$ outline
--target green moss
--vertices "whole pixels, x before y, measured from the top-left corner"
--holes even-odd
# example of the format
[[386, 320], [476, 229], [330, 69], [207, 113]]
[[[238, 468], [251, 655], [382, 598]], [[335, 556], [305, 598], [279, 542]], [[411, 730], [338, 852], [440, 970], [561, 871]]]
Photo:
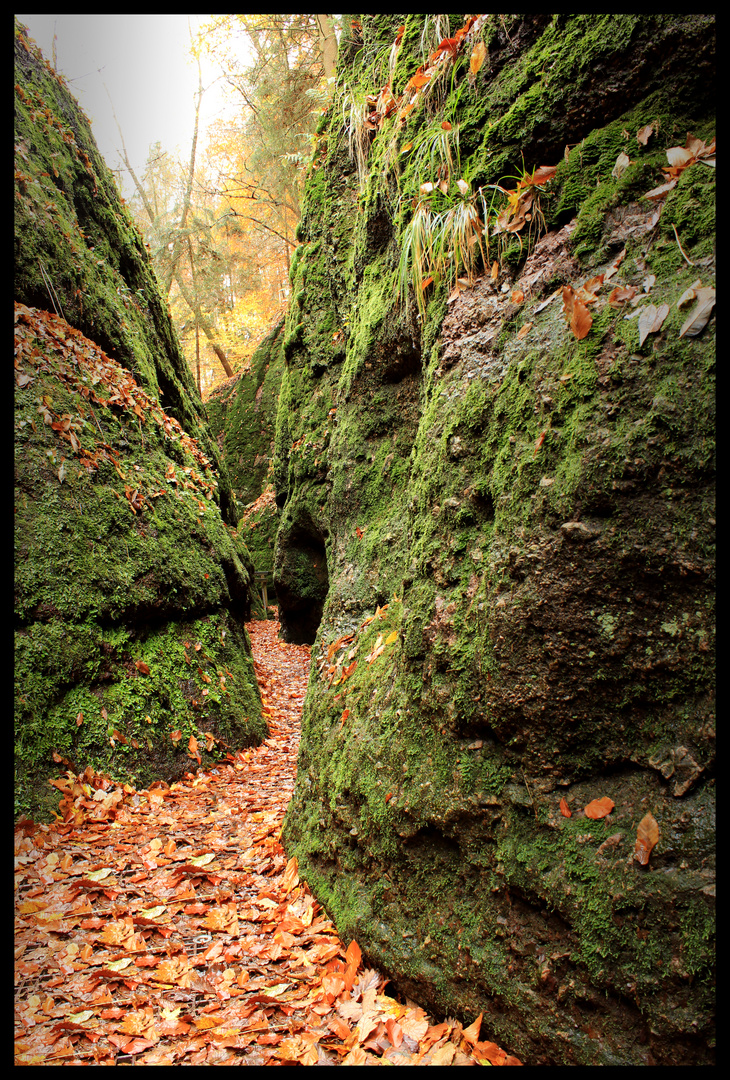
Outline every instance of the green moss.
[[[226, 522], [235, 520], [227, 474], [218, 470], [218, 455], [143, 246], [94, 143], [88, 121], [19, 25], [16, 29], [16, 207], [15, 594], [16, 810], [46, 817], [57, 803], [45, 781], [65, 768], [94, 768], [142, 784], [154, 777], [178, 775], [193, 762], [187, 754], [188, 738], [197, 733], [209, 762], [222, 746], [258, 740], [266, 733], [244, 623], [250, 611], [253, 568], [248, 550]], [[46, 314], [53, 305], [65, 318]], [[184, 742], [169, 739], [179, 729]]]
[[[681, 745], [710, 770], [713, 750], [703, 727], [711, 712], [709, 583], [712, 577], [713, 322], [694, 340], [677, 336], [686, 316], [675, 302], [700, 271], [683, 261], [671, 224], [703, 260], [703, 284], [711, 282], [711, 169], [697, 164], [686, 170], [656, 224], [644, 193], [661, 182], [667, 147], [711, 133], [712, 103], [693, 76], [658, 57], [682, 54], [687, 33], [706, 63], [708, 21], [702, 16], [490, 16], [481, 31], [490, 52], [473, 86], [465, 63], [431, 95], [424, 94], [403, 125], [386, 119], [371, 139], [365, 177], [348, 157], [341, 109], [333, 109], [325, 159], [310, 178], [301, 237], [310, 243], [297, 266], [294, 294], [305, 293], [286, 325], [292, 337], [277, 419], [277, 499], [283, 506], [275, 572], [299, 590], [287, 610], [313, 593], [313, 567], [302, 537], [317, 538], [327, 562], [328, 590], [314, 647], [296, 790], [283, 827], [286, 846], [344, 936], [353, 935], [400, 987], [441, 1012], [469, 1017], [489, 1009], [490, 1028], [533, 1063], [643, 1063], [632, 1034], [638, 1015], [658, 1034], [651, 1045], [657, 1060], [693, 1042], [690, 1017], [707, 1017], [706, 987], [688, 992], [676, 964], [682, 946], [672, 910], [686, 903], [704, 853], [694, 847], [687, 874], [679, 871], [678, 847], [657, 849], [648, 870], [631, 859], [638, 821], [652, 805], [665, 839], [679, 832], [682, 809], [653, 758]], [[518, 307], [508, 297], [537, 241], [537, 232], [502, 247], [499, 283], [484, 278], [450, 304], [443, 281], [435, 283], [423, 311], [397, 295], [399, 248], [431, 160], [417, 151], [446, 119], [459, 124], [461, 173], [475, 188], [561, 161], [552, 185], [540, 190], [541, 212], [553, 233], [575, 220], [567, 245], [539, 253], [547, 275]], [[589, 335], [577, 341], [553, 291], [606, 271], [625, 248], [614, 284], [631, 285], [671, 313], [640, 347], [634, 307], [595, 303]], [[353, 94], [372, 93], [382, 25], [366, 17], [364, 56], [350, 59], [346, 81]], [[407, 15], [394, 86], [403, 85], [416, 69], [424, 16]], [[587, 1003], [600, 1019], [601, 1037], [593, 1040], [565, 1022], [566, 1009]], [[610, 821], [588, 821], [579, 808], [608, 790], [617, 805]], [[665, 1017], [659, 987], [672, 1001], [691, 1000], [680, 1038]], [[688, 820], [697, 820], [706, 774], [691, 782]], [[343, 330], [345, 359], [336, 362], [325, 337]], [[623, 150], [634, 162], [618, 180], [611, 174]], [[657, 121], [646, 147], [636, 141], [637, 129]], [[574, 818], [561, 817], [561, 793], [570, 795]], [[708, 953], [698, 929], [696, 962]]]

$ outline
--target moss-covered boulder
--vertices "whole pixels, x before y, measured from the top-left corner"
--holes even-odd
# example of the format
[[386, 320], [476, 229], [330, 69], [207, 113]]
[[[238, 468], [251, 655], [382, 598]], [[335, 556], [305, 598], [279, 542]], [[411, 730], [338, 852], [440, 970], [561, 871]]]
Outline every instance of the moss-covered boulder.
[[250, 612], [253, 564], [235, 529], [235, 507], [198, 399], [143, 245], [99, 155], [85, 116], [20, 26], [16, 27], [15, 533], [16, 808], [41, 817], [56, 805], [46, 779], [66, 767], [96, 769], [141, 785], [158, 776], [168, 780], [226, 748], [256, 741], [266, 733], [244, 623]]
[[714, 19], [707, 15], [525, 15], [466, 17], [360, 16], [343, 35], [336, 102], [321, 125], [306, 197], [285, 336], [274, 473], [282, 513], [275, 570], [283, 626], [290, 639], [315, 641], [295, 794], [284, 824], [286, 846], [335, 923], [406, 992], [440, 1012], [484, 1016], [484, 1029], [529, 1064], [709, 1064], [713, 1061], [714, 799], [714, 293]]

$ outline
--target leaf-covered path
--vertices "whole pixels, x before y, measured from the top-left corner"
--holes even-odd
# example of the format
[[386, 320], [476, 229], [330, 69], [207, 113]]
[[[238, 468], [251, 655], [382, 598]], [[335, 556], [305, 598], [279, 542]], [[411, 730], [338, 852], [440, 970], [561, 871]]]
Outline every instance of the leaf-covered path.
[[90, 773], [67, 777], [62, 820], [47, 826], [24, 821], [16, 828], [16, 1064], [202, 1064], [213, 1065], [342, 1064], [521, 1064], [493, 1043], [479, 1040], [479, 1020], [465, 1029], [456, 1021], [432, 1025], [422, 1009], [384, 995], [382, 975], [363, 968], [358, 943], [343, 944], [279, 843], [280, 826], [294, 784], [301, 708], [308, 676], [309, 648], [278, 642], [276, 622], [249, 623], [256, 669], [271, 735], [260, 747], [237, 752], [209, 771], [191, 772], [180, 782], [139, 792]]

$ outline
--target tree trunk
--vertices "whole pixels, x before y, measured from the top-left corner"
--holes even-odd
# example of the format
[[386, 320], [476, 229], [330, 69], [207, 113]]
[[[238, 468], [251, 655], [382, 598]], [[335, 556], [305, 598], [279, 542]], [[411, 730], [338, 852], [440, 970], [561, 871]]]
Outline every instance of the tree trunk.
[[328, 14], [315, 14], [317, 24], [318, 36], [325, 77], [329, 78], [335, 75], [337, 52], [337, 42], [332, 15]]

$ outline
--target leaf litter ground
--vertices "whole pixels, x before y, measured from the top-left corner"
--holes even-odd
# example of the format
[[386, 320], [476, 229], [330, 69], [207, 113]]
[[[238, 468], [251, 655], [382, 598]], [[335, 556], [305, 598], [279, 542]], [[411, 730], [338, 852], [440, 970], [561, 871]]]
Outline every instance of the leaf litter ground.
[[239, 1065], [427, 1065], [522, 1064], [491, 1041], [480, 1040], [480, 1018], [466, 1028], [453, 1019], [435, 1025], [413, 1002], [401, 1003], [383, 992], [386, 980], [375, 970], [363, 968], [360, 949], [354, 940], [346, 947], [299, 875], [296, 858], [288, 860], [279, 840], [282, 819], [294, 785], [302, 703], [308, 679], [309, 648], [280, 643], [276, 621], [247, 624], [270, 735], [260, 747], [239, 751], [211, 769], [187, 773], [182, 781], [139, 792], [88, 771], [70, 779], [61, 809], [66, 820], [42, 826], [21, 818], [15, 833], [16, 874], [15, 975], [16, 1065], [174, 1064]]

